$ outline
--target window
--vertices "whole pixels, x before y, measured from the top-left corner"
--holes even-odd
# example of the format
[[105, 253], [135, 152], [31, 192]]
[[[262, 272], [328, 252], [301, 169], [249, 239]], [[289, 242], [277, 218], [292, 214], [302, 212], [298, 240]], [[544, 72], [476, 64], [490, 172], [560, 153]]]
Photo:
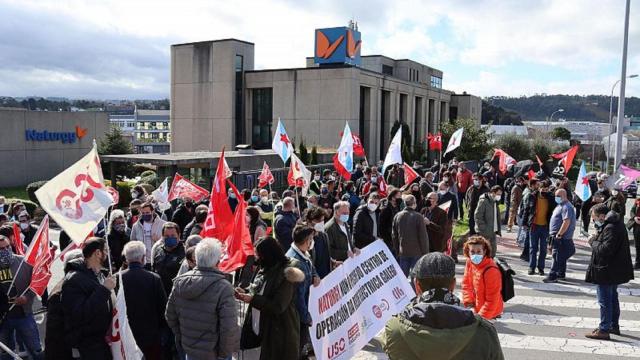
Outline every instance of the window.
[[245, 126], [243, 115], [243, 55], [236, 55], [235, 58], [235, 123], [235, 141], [236, 145], [241, 144], [245, 142], [244, 130]]
[[431, 78], [431, 87], [438, 88], [442, 88], [442, 78], [435, 76], [432, 75]]
[[407, 123], [407, 102], [408, 104], [407, 98], [407, 94], [400, 94], [399, 103], [399, 118], [401, 122]]
[[416, 70], [416, 82], [419, 82], [420, 81], [419, 72], [420, 71]]
[[382, 73], [386, 75], [393, 76], [393, 67], [388, 65], [384, 65], [383, 63], [382, 68]]
[[272, 137], [271, 133], [272, 117], [273, 119], [272, 108], [272, 88], [258, 88], [252, 90], [252, 144], [255, 149], [267, 149], [271, 148]]
[[163, 128], [168, 130], [169, 128], [170, 130], [169, 123], [169, 122], [163, 122]]

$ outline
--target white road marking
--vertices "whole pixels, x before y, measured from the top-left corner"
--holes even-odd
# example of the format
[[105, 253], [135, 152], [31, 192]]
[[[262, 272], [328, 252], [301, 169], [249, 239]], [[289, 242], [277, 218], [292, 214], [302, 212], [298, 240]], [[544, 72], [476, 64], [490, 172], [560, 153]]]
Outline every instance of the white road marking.
[[[546, 292], [568, 292], [581, 293], [593, 295], [596, 295], [596, 287], [592, 285], [577, 285], [561, 283], [524, 282], [520, 279], [514, 278], [517, 283], [513, 285], [515, 290], [534, 290]], [[622, 286], [618, 286], [618, 294], [625, 296], [640, 296], [640, 288], [630, 288]]]
[[[579, 280], [583, 281], [585, 280], [586, 272], [586, 265], [585, 267], [585, 271], [583, 272], [575, 272], [569, 271], [565, 274], [567, 279]], [[516, 274], [517, 277], [536, 278], [541, 278], [540, 275], [528, 275], [528, 273], [524, 272]], [[640, 279], [634, 279], [625, 284], [620, 285], [624, 287], [628, 284], [636, 285], [640, 285]], [[576, 265], [581, 265], [579, 264], [573, 264]], [[593, 286], [591, 285], [589, 284], [589, 286]], [[547, 272], [548, 274], [548, 269]]]
[[558, 338], [537, 336], [521, 335], [498, 334], [502, 348], [529, 350], [550, 351], [568, 353], [578, 353], [600, 355], [606, 355], [636, 358], [640, 358], [640, 343], [634, 342], [598, 341], [598, 340], [566, 338]]
[[[514, 298], [510, 299], [506, 305], [525, 305], [535, 307], [547, 308], [552, 307], [563, 307], [581, 309], [600, 309], [596, 299], [590, 300], [581, 299], [561, 298], [549, 297], [527, 296], [516, 295]], [[620, 302], [620, 311], [629, 311], [640, 312], [640, 303]]]
[[[518, 324], [573, 328], [590, 329], [597, 328], [600, 322], [600, 318], [593, 318], [569, 316], [564, 316], [548, 315], [524, 313], [515, 313], [505, 312], [497, 321], [501, 323], [512, 324]], [[640, 321], [628, 320], [620, 320], [620, 329], [623, 333], [631, 331], [640, 331]]]

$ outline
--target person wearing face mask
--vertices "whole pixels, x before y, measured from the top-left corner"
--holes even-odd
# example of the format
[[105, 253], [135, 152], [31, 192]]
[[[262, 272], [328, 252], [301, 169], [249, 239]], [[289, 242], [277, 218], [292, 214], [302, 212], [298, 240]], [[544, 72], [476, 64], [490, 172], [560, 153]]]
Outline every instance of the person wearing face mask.
[[428, 237], [423, 216], [416, 211], [417, 206], [415, 197], [412, 195], [404, 195], [403, 200], [406, 206], [403, 210], [398, 213], [393, 219], [392, 232], [393, 251], [398, 255], [398, 262], [405, 276], [409, 276], [410, 272], [420, 257], [426, 254], [430, 251]]
[[180, 240], [180, 231], [176, 223], [169, 222], [165, 222], [162, 228], [162, 239], [154, 244], [152, 254], [151, 267], [161, 278], [166, 293], [171, 293], [173, 284], [173, 280], [177, 275], [185, 255], [184, 247]]
[[238, 200], [235, 193], [232, 189], [229, 189], [228, 194], [228, 201], [230, 208], [233, 214], [235, 211], [235, 209], [238, 204]]
[[502, 274], [493, 259], [495, 255], [492, 251], [492, 246], [487, 239], [480, 235], [475, 235], [470, 237], [464, 245], [463, 253], [467, 259], [462, 282], [462, 299], [465, 307], [473, 309], [475, 313], [488, 320], [494, 319], [503, 313], [504, 305], [501, 293], [502, 289]]
[[575, 209], [567, 198], [567, 192], [563, 189], [558, 189], [555, 193], [555, 198], [556, 206], [553, 211], [550, 221], [549, 234], [549, 246], [552, 247], [552, 256], [553, 262], [548, 276], [542, 280], [546, 283], [553, 283], [560, 279], [564, 279], [566, 275], [566, 265], [569, 258], [575, 254], [575, 248], [573, 240], [573, 235], [576, 225]]
[[603, 204], [596, 204], [591, 210], [591, 217], [598, 233], [589, 240], [592, 252], [586, 275], [585, 281], [596, 285], [596, 290], [600, 312], [600, 323], [598, 328], [587, 334], [587, 338], [602, 340], [610, 340], [610, 334], [620, 335], [619, 319], [620, 315], [620, 307], [618, 299], [618, 286], [627, 283], [634, 278], [628, 235], [621, 216], [615, 212], [611, 211]]
[[312, 227], [315, 231], [314, 240], [314, 247], [311, 252], [313, 263], [318, 275], [322, 279], [332, 271], [332, 261], [330, 256], [328, 235], [324, 232], [325, 220], [328, 217], [327, 212], [320, 208], [314, 208], [306, 210], [305, 221], [307, 225]]
[[107, 360], [112, 358], [110, 348], [106, 341], [106, 335], [111, 329], [113, 305], [111, 294], [117, 283], [113, 275], [105, 277], [101, 271], [107, 259], [106, 241], [101, 238], [93, 237], [86, 240], [82, 252], [84, 257], [71, 261], [66, 266], [70, 269], [65, 276], [62, 287], [62, 304], [65, 323], [65, 330], [67, 342], [74, 348], [78, 349], [81, 359]]
[[115, 269], [119, 269], [122, 265], [123, 249], [126, 243], [129, 242], [129, 229], [127, 229], [125, 215], [123, 211], [118, 209], [116, 209], [111, 212], [109, 219], [107, 239], [111, 256], [112, 265]]
[[462, 220], [464, 217], [464, 207], [463, 205], [467, 190], [473, 185], [473, 173], [465, 167], [467, 166], [463, 161], [458, 164], [458, 171], [456, 177], [456, 182], [458, 190], [458, 204], [459, 218]]
[[398, 188], [402, 187], [404, 184], [404, 173], [403, 169], [400, 168], [398, 164], [394, 164], [389, 171], [386, 178], [386, 183], [395, 187]]
[[370, 193], [365, 203], [359, 207], [355, 213], [353, 223], [353, 237], [355, 246], [361, 249], [379, 239], [379, 232], [380, 226], [379, 213], [380, 215], [379, 207], [380, 197], [378, 193], [372, 192], [374, 193]]
[[[393, 219], [397, 213], [402, 210], [402, 192], [398, 189], [392, 189], [388, 195], [385, 201], [381, 202], [381, 210], [379, 218], [380, 220], [380, 228], [379, 232], [381, 237], [387, 246], [393, 253], [392, 232]], [[394, 255], [398, 255], [394, 253]]]
[[520, 176], [516, 179], [515, 185], [511, 188], [510, 208], [508, 220], [507, 225], [507, 232], [512, 232], [513, 227], [516, 222], [516, 217], [518, 213], [518, 210], [522, 201], [524, 186], [525, 188], [525, 182], [524, 177]]
[[141, 241], [145, 244], [147, 251], [145, 258], [149, 262], [152, 257], [152, 248], [155, 243], [162, 238], [162, 229], [165, 222], [156, 215], [152, 203], [145, 203], [140, 208], [140, 215], [138, 221], [134, 223], [131, 231], [130, 240], [135, 241]]
[[129, 204], [129, 210], [127, 213], [127, 226], [130, 230], [132, 228], [134, 224], [138, 221], [140, 213], [140, 207], [143, 203], [139, 200], [135, 199], [137, 200], [132, 200]]
[[611, 195], [608, 199], [603, 202], [610, 210], [617, 212], [621, 217], [624, 217], [626, 210], [626, 198], [622, 191], [616, 188], [611, 190]]
[[447, 214], [449, 221], [453, 222], [458, 216], [457, 196], [450, 191], [449, 183], [444, 181], [438, 184], [438, 205], [441, 205], [451, 201], [449, 210]]
[[413, 183], [415, 184], [411, 184], [409, 189], [405, 193], [409, 194], [415, 197], [416, 199], [417, 204], [416, 211], [420, 212], [424, 206], [423, 201], [423, 197], [419, 187], [419, 184]]
[[195, 215], [195, 210], [196, 206], [193, 200], [188, 197], [184, 197], [181, 204], [177, 208], [170, 218], [172, 222], [176, 223], [183, 231], [187, 225], [192, 221]]
[[549, 190], [550, 183], [546, 180], [538, 182], [534, 179], [530, 181], [530, 191], [527, 195], [523, 197], [522, 208], [522, 227], [523, 231], [528, 231], [529, 235], [529, 247], [525, 247], [524, 251], [528, 251], [529, 269], [528, 275], [534, 275], [537, 267], [538, 275], [544, 275], [545, 260], [547, 252], [547, 242], [549, 235], [549, 225], [553, 207], [555, 203], [554, 196]]
[[489, 191], [489, 188], [485, 184], [483, 176], [475, 172], [472, 176], [472, 185], [468, 189], [465, 196], [465, 202], [467, 206], [469, 214], [469, 234], [471, 235], [475, 234], [475, 223], [474, 214], [478, 204], [481, 195], [482, 195]]
[[270, 199], [268, 190], [264, 189], [260, 189], [260, 201], [257, 206], [260, 211], [260, 215], [261, 219], [265, 222], [267, 226], [271, 226], [273, 224], [274, 214], [274, 207], [273, 203]]
[[429, 248], [432, 253], [434, 251], [443, 252], [447, 249], [447, 240], [451, 237], [452, 229], [451, 223], [448, 220], [447, 213], [438, 206], [438, 193], [432, 192], [426, 197], [424, 204], [425, 205], [421, 212], [424, 218], [424, 222], [426, 227], [429, 241]]
[[243, 351], [243, 356], [250, 356], [251, 351], [259, 351], [259, 358], [265, 360], [271, 359], [298, 360], [300, 355], [300, 317], [296, 309], [297, 301], [296, 295], [297, 285], [305, 281], [305, 274], [296, 267], [297, 261], [287, 257], [277, 241], [271, 237], [266, 237], [259, 240], [255, 245], [255, 250], [258, 266], [257, 273], [248, 289], [240, 288], [235, 288], [235, 298], [249, 305], [242, 328], [241, 342], [240, 347]]
[[276, 217], [274, 224], [274, 233], [276, 238], [283, 248], [283, 250], [288, 250], [292, 242], [292, 233], [298, 219], [296, 214], [294, 213], [295, 201], [293, 197], [285, 197], [283, 200], [282, 210]]
[[334, 263], [332, 264], [339, 265], [349, 257], [359, 253], [359, 249], [355, 246], [349, 226], [349, 203], [345, 201], [339, 201], [334, 204], [333, 212], [333, 216], [325, 226], [325, 233], [327, 234], [329, 241], [330, 256]]
[[314, 238], [315, 230], [307, 225], [299, 224], [293, 229], [293, 242], [285, 255], [289, 258], [295, 260], [295, 266], [304, 273], [304, 281], [300, 283], [296, 284], [296, 306], [300, 319], [300, 354], [303, 358], [308, 355], [311, 349], [310, 344], [309, 328], [312, 323], [311, 316], [308, 309], [309, 295], [310, 288], [312, 284], [316, 287], [320, 284], [320, 280], [310, 255], [309, 251], [314, 248]]
[[147, 194], [145, 188], [140, 185], [136, 185], [131, 191], [131, 196], [132, 200], [139, 200], [143, 203], [147, 201], [146, 196], [147, 198]]
[[373, 168], [371, 172], [371, 175], [369, 180], [363, 187], [361, 192], [361, 196], [366, 196], [371, 192], [373, 187], [378, 187], [382, 179], [381, 175], [379, 174], [375, 168]]
[[595, 204], [604, 203], [611, 197], [611, 193], [609, 189], [607, 188], [606, 183], [604, 180], [598, 180], [597, 183], [597, 190], [593, 195], [593, 203]]
[[487, 255], [491, 257], [495, 256], [497, 249], [497, 242], [496, 235], [501, 235], [501, 231], [500, 212], [498, 206], [503, 192], [501, 187], [497, 185], [491, 188], [490, 192], [483, 194], [480, 198], [477, 209], [476, 209], [474, 214], [475, 224], [475, 229], [477, 234], [481, 235], [490, 242], [491, 248], [491, 254]]
[[321, 187], [323, 183], [321, 179], [322, 179], [321, 174], [319, 170], [315, 170], [313, 178], [309, 186], [309, 192], [316, 195], [320, 195]]
[[26, 209], [25, 205], [21, 202], [15, 202], [11, 207], [10, 213], [11, 217], [11, 221], [18, 221], [18, 216], [21, 212], [26, 210]]
[[257, 189], [254, 189], [251, 193], [251, 195], [248, 201], [248, 205], [251, 206], [256, 206], [259, 204], [260, 200], [260, 198], [259, 193]]
[[483, 169], [482, 174], [485, 179], [486, 182], [489, 187], [496, 185], [497, 179], [497, 174], [496, 170], [492, 165], [487, 162], [485, 162]]
[[329, 188], [327, 184], [323, 184], [321, 187], [321, 194], [319, 198], [318, 199], [318, 206], [325, 210], [326, 211], [331, 212], [333, 205], [336, 201], [334, 197], [331, 194]]
[[37, 233], [38, 227], [31, 223], [31, 218], [27, 211], [25, 210], [18, 214], [18, 219], [21, 232], [24, 236], [23, 242], [25, 246], [30, 245], [36, 233]]

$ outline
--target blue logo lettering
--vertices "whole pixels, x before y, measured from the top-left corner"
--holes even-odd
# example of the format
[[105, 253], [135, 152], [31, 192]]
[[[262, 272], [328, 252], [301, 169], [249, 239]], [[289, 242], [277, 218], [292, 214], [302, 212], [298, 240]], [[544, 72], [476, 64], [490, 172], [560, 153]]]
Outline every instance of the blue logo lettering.
[[26, 129], [25, 134], [25, 141], [35, 141], [39, 142], [46, 141], [60, 141], [64, 144], [68, 144], [75, 143], [77, 140], [76, 132], [50, 132], [46, 130], [42, 131], [38, 131], [34, 129]]

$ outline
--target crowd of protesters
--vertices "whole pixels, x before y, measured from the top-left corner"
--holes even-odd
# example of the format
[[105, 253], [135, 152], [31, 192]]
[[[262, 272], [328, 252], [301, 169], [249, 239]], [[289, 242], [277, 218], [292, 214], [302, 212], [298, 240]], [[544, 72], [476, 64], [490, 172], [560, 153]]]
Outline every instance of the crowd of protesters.
[[[146, 359], [229, 359], [238, 352], [261, 359], [303, 359], [313, 354], [309, 333], [312, 320], [308, 307], [309, 291], [334, 269], [372, 243], [381, 240], [394, 255], [406, 277], [411, 277], [417, 296], [405, 310], [386, 325], [384, 349], [391, 359], [454, 358], [503, 359], [493, 320], [501, 316], [503, 309], [501, 273], [495, 259], [504, 224], [506, 233], [517, 229], [517, 242], [523, 249], [521, 258], [529, 264], [529, 275], [540, 274], [546, 283], [565, 279], [567, 261], [575, 252], [573, 234], [581, 215], [580, 231], [587, 236], [591, 220], [595, 228], [589, 240], [594, 252], [585, 280], [596, 284], [603, 322], [587, 337], [603, 339], [620, 332], [617, 286], [633, 278], [629, 241], [623, 220], [626, 210], [622, 189], [607, 189], [606, 175], [593, 174], [589, 180], [594, 195], [583, 203], [572, 192], [566, 177], [527, 173], [512, 167], [502, 174], [495, 162], [467, 163], [454, 159], [444, 166], [414, 167], [420, 177], [405, 185], [402, 166], [394, 165], [383, 174], [380, 166], [357, 165], [350, 179], [344, 179], [332, 170], [315, 171], [307, 191], [292, 186], [281, 193], [259, 189], [243, 189], [241, 200], [230, 190], [228, 199], [232, 212], [240, 201], [247, 201], [246, 221], [255, 252], [244, 267], [230, 275], [217, 269], [224, 250], [219, 240], [201, 237], [209, 206], [183, 197], [164, 210], [142, 186], [134, 187], [130, 207], [111, 211], [105, 226], [97, 228], [81, 249], [68, 252], [64, 259], [64, 277], [42, 301], [47, 313], [46, 347], [42, 348], [32, 309], [35, 296], [27, 290], [32, 271], [28, 263], [18, 272], [22, 257], [16, 254], [13, 222], [18, 224], [24, 244], [29, 245], [37, 229], [24, 205], [16, 202], [9, 210], [0, 196], [0, 281], [4, 319], [0, 331], [0, 340], [11, 349], [25, 349], [33, 359], [111, 359], [107, 335], [110, 331], [116, 288], [124, 287], [128, 318], [136, 342]], [[640, 239], [640, 199], [632, 207], [627, 227], [633, 231], [637, 249]], [[462, 300], [455, 295], [455, 268], [459, 254], [464, 257], [465, 269], [461, 282]], [[466, 218], [465, 241], [459, 244], [452, 231], [455, 225]], [[121, 271], [122, 284], [106, 271], [109, 260], [114, 271]], [[552, 250], [552, 265], [547, 275], [545, 265], [548, 248]], [[62, 231], [59, 246], [64, 249], [70, 240]], [[637, 251], [635, 269], [640, 268]]]

